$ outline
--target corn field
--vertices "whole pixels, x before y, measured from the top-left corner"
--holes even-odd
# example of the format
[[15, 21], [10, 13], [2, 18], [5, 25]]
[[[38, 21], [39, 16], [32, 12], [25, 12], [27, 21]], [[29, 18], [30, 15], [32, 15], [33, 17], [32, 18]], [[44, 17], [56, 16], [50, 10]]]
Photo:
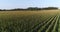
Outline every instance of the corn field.
[[60, 11], [54, 11], [56, 10], [52, 11], [0, 11], [0, 32], [60, 32]]

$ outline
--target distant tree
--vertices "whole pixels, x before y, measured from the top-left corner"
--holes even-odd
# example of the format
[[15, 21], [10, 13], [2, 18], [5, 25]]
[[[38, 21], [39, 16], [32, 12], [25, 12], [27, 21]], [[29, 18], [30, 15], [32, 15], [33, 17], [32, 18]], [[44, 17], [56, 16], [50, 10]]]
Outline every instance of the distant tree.
[[57, 7], [47, 7], [43, 8], [33, 7], [29, 7], [26, 9], [21, 8], [9, 9], [10, 10], [4, 9], [2, 10], [1, 8], [0, 11], [36, 11], [47, 10], [58, 9]]
[[48, 7], [46, 8], [42, 8], [42, 10], [48, 10], [55, 9], [59, 9], [56, 7]]
[[35, 11], [40, 10], [41, 10], [41, 8], [35, 7], [30, 7], [26, 9], [29, 10], [37, 10]]

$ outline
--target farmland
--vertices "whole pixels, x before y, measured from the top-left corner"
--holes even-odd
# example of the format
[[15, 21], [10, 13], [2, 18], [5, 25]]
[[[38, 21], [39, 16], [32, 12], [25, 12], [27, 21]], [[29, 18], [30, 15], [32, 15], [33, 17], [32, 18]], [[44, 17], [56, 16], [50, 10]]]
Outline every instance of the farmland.
[[45, 11], [46, 10], [42, 11], [0, 11], [0, 32], [60, 32], [60, 11], [58, 10], [51, 10], [47, 11], [49, 10]]

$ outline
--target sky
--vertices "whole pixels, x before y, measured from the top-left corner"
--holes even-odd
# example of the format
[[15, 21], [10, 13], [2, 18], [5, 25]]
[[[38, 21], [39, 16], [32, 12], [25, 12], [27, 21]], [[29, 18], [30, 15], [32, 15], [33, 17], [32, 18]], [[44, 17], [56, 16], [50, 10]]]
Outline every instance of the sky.
[[35, 7], [40, 7], [38, 8], [47, 7], [53, 7], [51, 6], [55, 7], [59, 7], [60, 9], [60, 0], [0, 0], [0, 9], [11, 9], [18, 8], [22, 8]]
[[40, 7], [59, 7], [60, 9], [60, 0], [39, 0], [41, 1], [40, 4], [41, 4]]

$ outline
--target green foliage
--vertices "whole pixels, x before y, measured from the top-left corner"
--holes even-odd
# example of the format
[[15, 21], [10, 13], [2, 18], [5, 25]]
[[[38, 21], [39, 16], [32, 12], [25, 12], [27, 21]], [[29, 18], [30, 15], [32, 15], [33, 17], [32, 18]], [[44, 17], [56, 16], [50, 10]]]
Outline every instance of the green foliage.
[[[51, 12], [50, 11], [48, 12], [48, 11], [43, 11], [44, 12], [40, 11], [40, 12], [37, 12], [37, 11], [35, 12], [35, 11], [29, 11], [29, 12], [28, 11], [25, 11], [25, 12], [24, 11], [18, 11], [18, 12], [17, 11], [10, 11], [8, 12], [8, 11], [2, 11], [2, 12], [0, 12], [0, 32], [56, 32], [58, 30], [59, 31], [57, 28], [57, 26], [58, 28], [60, 27], [59, 25], [60, 24], [60, 22], [58, 21], [59, 20], [60, 16], [59, 16], [59, 13], [57, 11], [56, 12]], [[58, 23], [59, 22], [59, 24]], [[59, 26], [59, 27], [58, 27]]]

